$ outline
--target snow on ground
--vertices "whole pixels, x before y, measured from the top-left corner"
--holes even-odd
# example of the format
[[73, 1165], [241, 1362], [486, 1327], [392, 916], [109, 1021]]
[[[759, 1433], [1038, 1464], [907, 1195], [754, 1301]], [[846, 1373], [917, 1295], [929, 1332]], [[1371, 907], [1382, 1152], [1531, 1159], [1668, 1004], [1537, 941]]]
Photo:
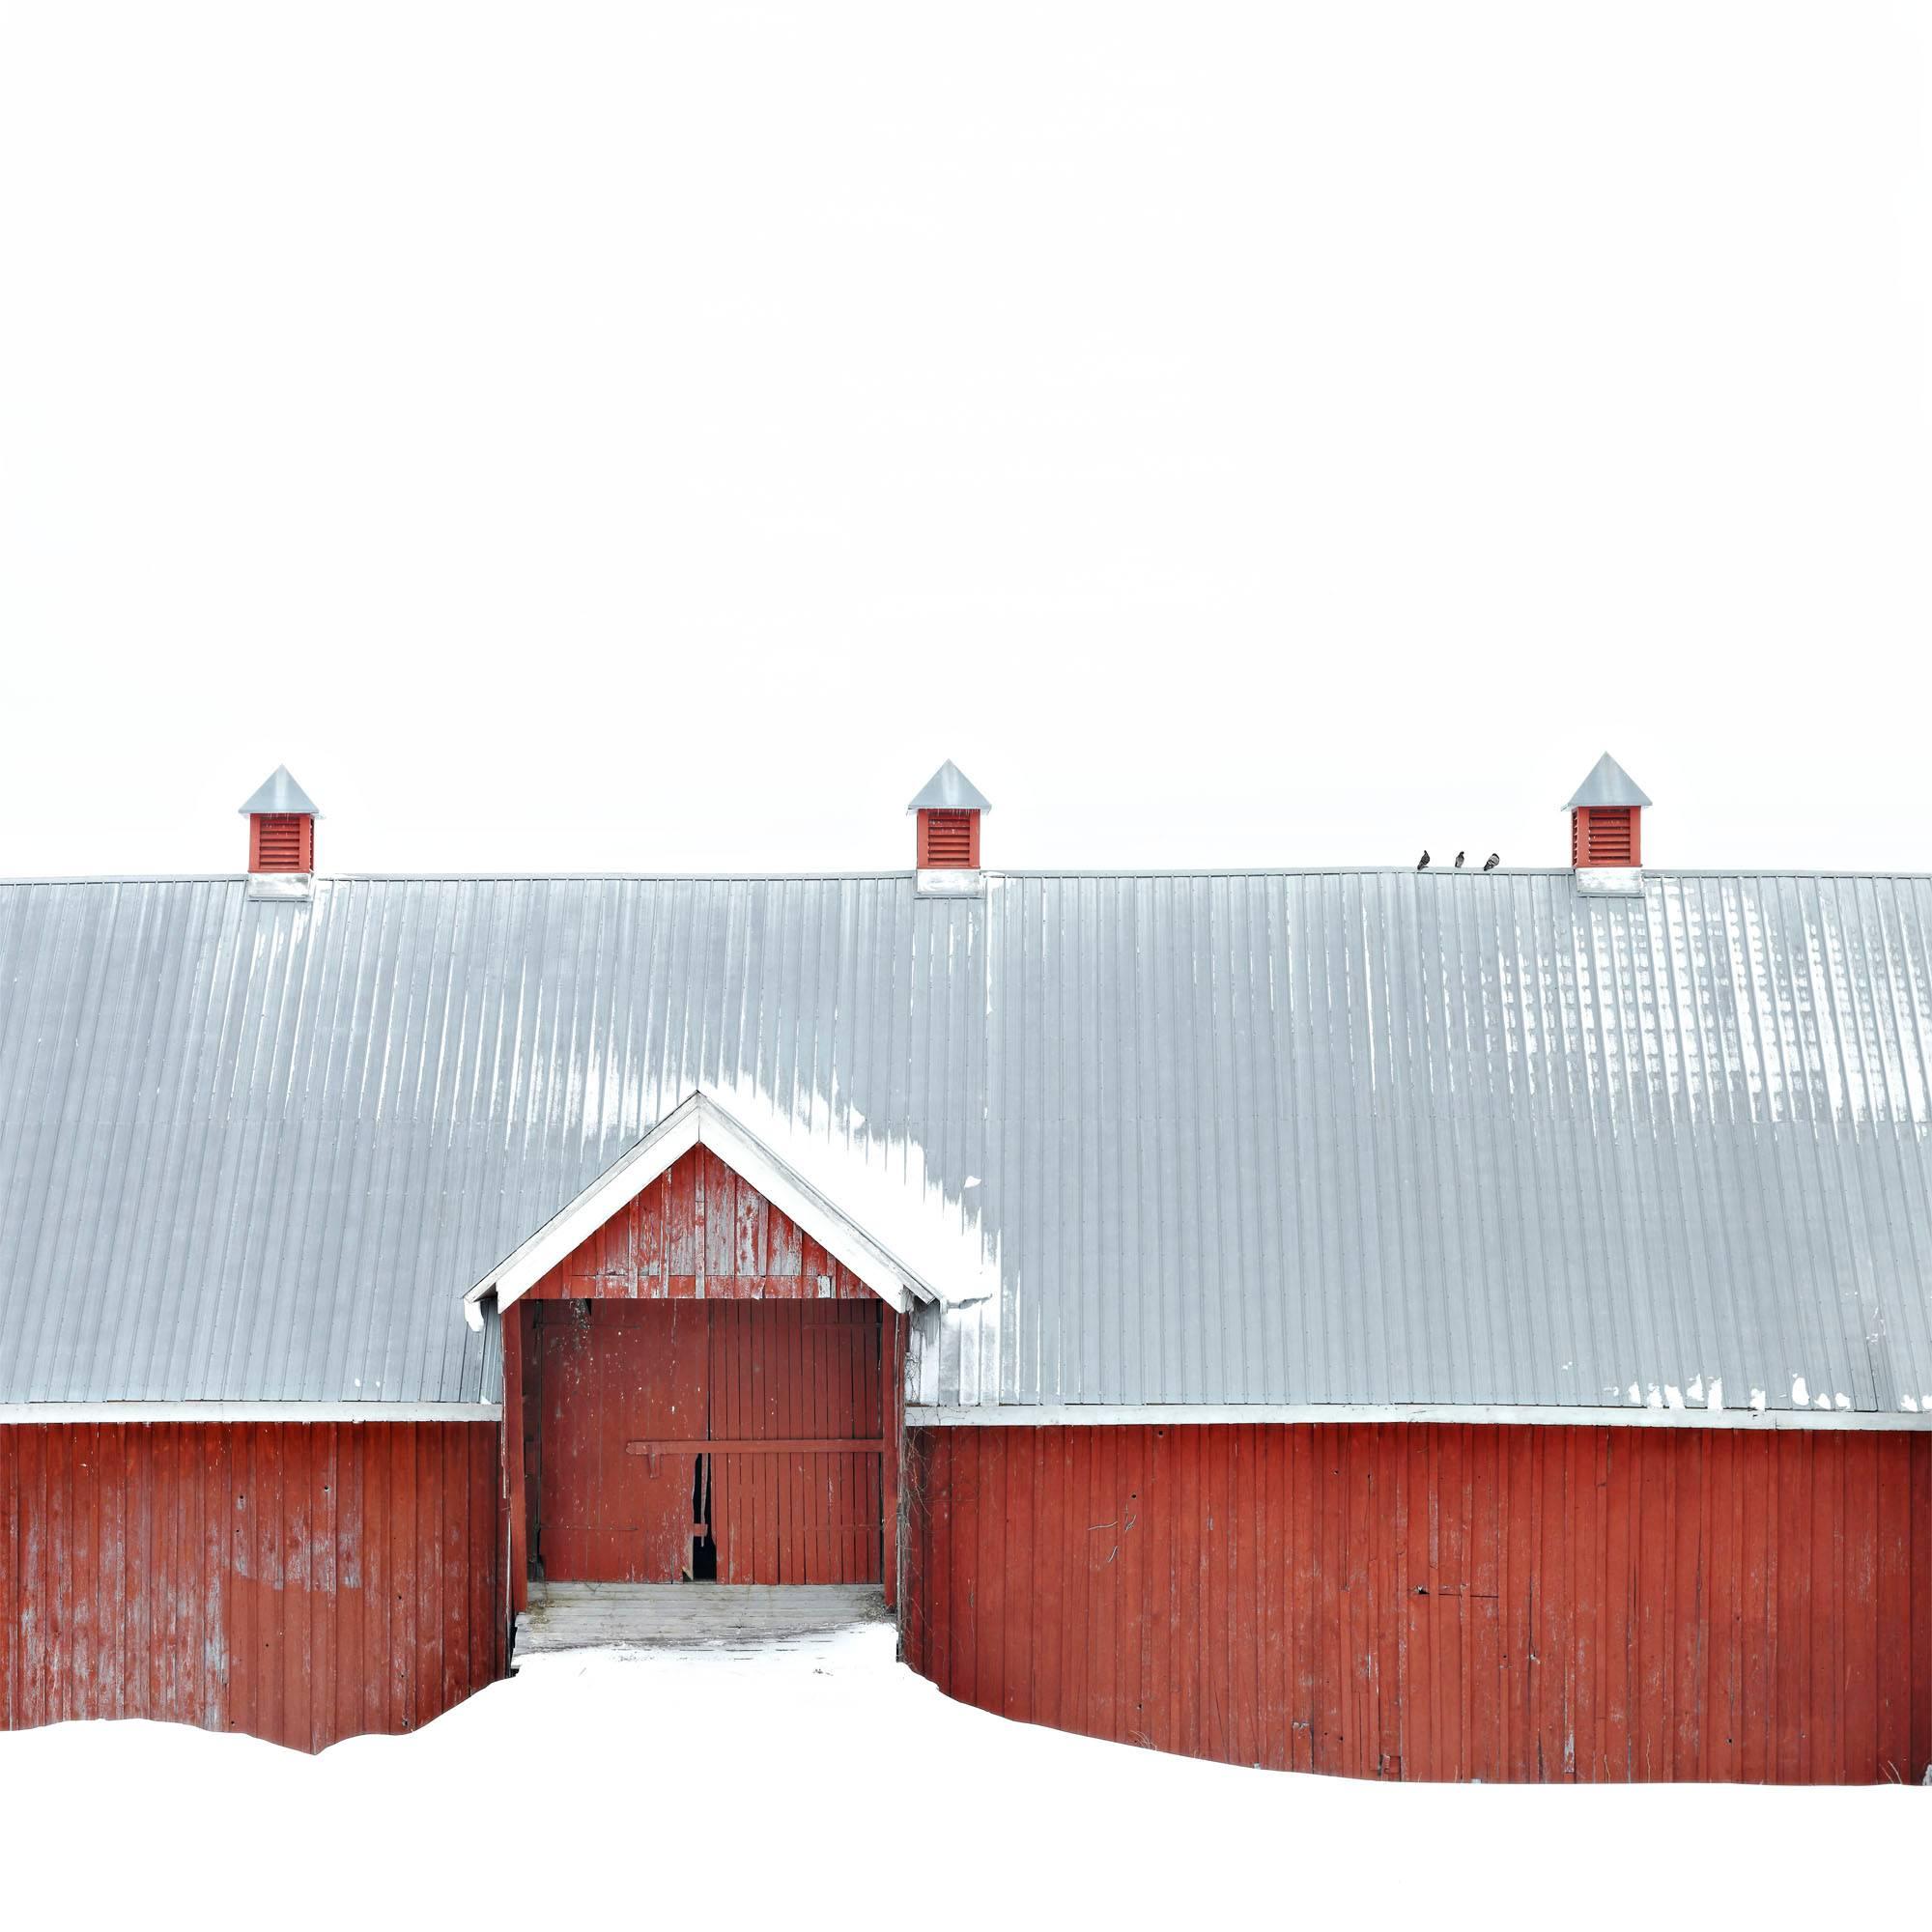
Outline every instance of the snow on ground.
[[1234, 1911], [1265, 1925], [1325, 1914], [1350, 1924], [1630, 1924], [1686, 1915], [1700, 1922], [1921, 1922], [1932, 1904], [1932, 1794], [1916, 1789], [1388, 1787], [1202, 1764], [1009, 1723], [950, 1701], [893, 1661], [893, 1631], [881, 1625], [781, 1653], [543, 1657], [411, 1738], [352, 1740], [314, 1758], [246, 1739], [149, 1723], [70, 1724], [0, 1737], [0, 1826], [11, 1922], [103, 1922], [129, 1914], [208, 1924], [461, 1924], [603, 1906], [640, 1925], [699, 1913], [718, 1924], [1184, 1924]]

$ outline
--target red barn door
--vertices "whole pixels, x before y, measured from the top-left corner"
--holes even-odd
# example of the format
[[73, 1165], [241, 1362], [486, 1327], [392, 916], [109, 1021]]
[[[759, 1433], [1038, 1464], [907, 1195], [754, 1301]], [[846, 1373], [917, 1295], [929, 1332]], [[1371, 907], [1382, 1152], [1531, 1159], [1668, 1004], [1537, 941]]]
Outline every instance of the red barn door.
[[881, 1451], [883, 1444], [880, 1303], [871, 1300], [713, 1303], [711, 1340], [712, 1523], [720, 1580], [747, 1583], [868, 1583], [882, 1580]]
[[690, 1568], [699, 1451], [648, 1447], [705, 1435], [709, 1309], [699, 1302], [635, 1303], [586, 1300], [544, 1305], [534, 1327], [538, 1377], [537, 1546], [546, 1576], [559, 1580], [676, 1582]]
[[878, 1582], [882, 1576], [881, 1454], [885, 1430], [880, 1303], [866, 1301], [579, 1300], [540, 1304], [533, 1330], [537, 1372], [536, 1544], [545, 1576], [556, 1580], [667, 1582], [710, 1574], [732, 1583]]

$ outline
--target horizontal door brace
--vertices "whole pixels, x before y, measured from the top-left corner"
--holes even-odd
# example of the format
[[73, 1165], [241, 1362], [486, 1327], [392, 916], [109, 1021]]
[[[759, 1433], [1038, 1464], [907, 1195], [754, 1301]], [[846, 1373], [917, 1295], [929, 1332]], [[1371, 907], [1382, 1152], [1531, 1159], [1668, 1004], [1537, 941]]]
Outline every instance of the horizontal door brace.
[[634, 1456], [729, 1454], [796, 1454], [814, 1453], [881, 1454], [886, 1446], [883, 1439], [808, 1438], [769, 1439], [675, 1439], [648, 1438], [626, 1440], [625, 1453]]

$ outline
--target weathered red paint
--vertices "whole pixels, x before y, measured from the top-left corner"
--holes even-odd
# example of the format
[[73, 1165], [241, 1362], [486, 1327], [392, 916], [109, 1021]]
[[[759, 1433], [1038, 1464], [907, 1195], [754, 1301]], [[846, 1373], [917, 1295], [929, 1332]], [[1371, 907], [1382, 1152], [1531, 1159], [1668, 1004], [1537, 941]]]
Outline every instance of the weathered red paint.
[[585, 1300], [535, 1308], [531, 1339], [538, 1378], [536, 1552], [547, 1577], [573, 1580], [675, 1582], [686, 1574], [692, 1552], [696, 1456], [688, 1453], [631, 1457], [624, 1452], [630, 1439], [704, 1435], [707, 1402], [708, 1304], [686, 1302], [642, 1307]]
[[904, 1449], [904, 1370], [907, 1342], [904, 1320], [894, 1311], [882, 1308], [880, 1321], [881, 1379], [884, 1447], [881, 1463], [882, 1579], [886, 1607], [897, 1607], [903, 1557], [902, 1471]]
[[255, 813], [250, 815], [249, 869], [251, 873], [305, 873], [313, 870], [314, 817], [305, 813]]
[[917, 814], [916, 863], [919, 869], [977, 869], [980, 865], [980, 811], [971, 810], [922, 810]]
[[504, 1396], [501, 1440], [498, 1546], [506, 1550], [504, 1631], [507, 1638], [513, 1635], [516, 1616], [526, 1608], [529, 1571], [528, 1525], [534, 1514], [529, 1491], [533, 1479], [536, 1416], [535, 1371], [528, 1341], [531, 1305], [519, 1301], [503, 1313], [502, 1327]]
[[848, 1299], [876, 1302], [870, 1290], [706, 1147], [692, 1149], [527, 1291], [525, 1299], [626, 1298]]
[[[512, 1612], [530, 1567], [555, 1579], [669, 1581], [687, 1574], [694, 1534], [710, 1527], [721, 1581], [883, 1582], [895, 1595], [896, 1547], [889, 1558], [885, 1525], [896, 1524], [903, 1323], [868, 1288], [708, 1149], [693, 1149], [537, 1283], [506, 1315], [505, 1505]], [[693, 1515], [702, 1459], [704, 1511]], [[825, 1441], [825, 1449], [775, 1445]]]
[[308, 1750], [361, 1732], [403, 1732], [423, 1724], [499, 1675], [505, 1659], [498, 1600], [497, 1429], [492, 1424], [89, 1425], [0, 1426], [0, 1722], [11, 1728], [74, 1719], [147, 1718], [246, 1732]]
[[868, 1301], [577, 1301], [533, 1309], [529, 1336], [538, 1374], [534, 1551], [545, 1575], [557, 1579], [671, 1582], [691, 1574], [694, 1538], [710, 1529], [722, 1582], [876, 1582], [882, 1577], [883, 1303]]
[[1635, 807], [1579, 808], [1573, 810], [1573, 866], [1586, 867], [1638, 867], [1641, 863], [1640, 848], [1641, 810]]
[[[882, 1304], [873, 1296], [868, 1303], [715, 1303], [711, 1308], [710, 1435], [714, 1443], [712, 1519], [720, 1581], [749, 1583], [868, 1583], [882, 1580]], [[762, 1453], [756, 1444], [780, 1441], [844, 1442], [850, 1447]]]
[[1932, 1435], [1906, 1434], [1406, 1425], [916, 1430], [903, 1622], [908, 1662], [953, 1696], [1013, 1718], [1204, 1757], [1307, 1771], [1413, 1779], [1918, 1781], [1932, 1758]]

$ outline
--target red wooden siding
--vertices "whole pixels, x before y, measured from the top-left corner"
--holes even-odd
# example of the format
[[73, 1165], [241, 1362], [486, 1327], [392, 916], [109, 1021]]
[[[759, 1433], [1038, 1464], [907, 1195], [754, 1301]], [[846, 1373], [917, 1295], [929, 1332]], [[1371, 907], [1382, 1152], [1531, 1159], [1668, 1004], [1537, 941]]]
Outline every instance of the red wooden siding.
[[590, 1297], [799, 1299], [840, 1298], [877, 1302], [869, 1290], [707, 1148], [691, 1150], [526, 1293], [540, 1300]]
[[492, 1424], [371, 1424], [5, 1426], [0, 1434], [0, 1716], [7, 1728], [75, 1719], [149, 1718], [242, 1731], [310, 1750], [356, 1733], [415, 1729], [500, 1674], [503, 1662], [498, 1550], [498, 1430]]
[[882, 1577], [883, 1350], [890, 1348], [883, 1303], [868, 1294], [865, 1302], [579, 1302], [533, 1308], [517, 1350], [536, 1363], [535, 1431], [525, 1437], [534, 1475], [535, 1552], [546, 1576], [556, 1579], [673, 1582], [689, 1573], [695, 1538], [709, 1524], [721, 1581], [774, 1583], [876, 1582]]
[[1412, 1778], [1918, 1782], [1932, 1758], [1932, 1435], [1364, 1424], [1360, 1426], [932, 1430], [912, 1433], [904, 1629], [908, 1662], [951, 1694], [1006, 1716], [1204, 1757], [1308, 1771]]

